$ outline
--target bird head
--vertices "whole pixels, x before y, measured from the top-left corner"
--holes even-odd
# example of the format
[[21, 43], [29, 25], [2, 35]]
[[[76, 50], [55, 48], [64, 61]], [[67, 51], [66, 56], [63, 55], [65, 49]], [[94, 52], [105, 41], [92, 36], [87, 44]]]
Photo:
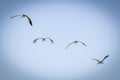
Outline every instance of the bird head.
[[24, 14], [23, 13], [21, 17], [22, 17], [22, 18], [27, 16]]
[[46, 39], [44, 38], [42, 39], [43, 43]]
[[80, 41], [75, 40], [77, 41], [74, 41], [74, 43], [78, 43]]

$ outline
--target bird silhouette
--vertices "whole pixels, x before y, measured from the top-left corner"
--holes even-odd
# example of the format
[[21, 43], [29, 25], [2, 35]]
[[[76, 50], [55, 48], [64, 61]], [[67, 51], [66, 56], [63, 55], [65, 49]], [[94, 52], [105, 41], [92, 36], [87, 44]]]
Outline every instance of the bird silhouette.
[[50, 40], [51, 43], [55, 43], [54, 42], [51, 38], [47, 37], [43, 38], [37, 38], [32, 42], [35, 43], [40, 39], [42, 40], [42, 42], [46, 41], [46, 39]]
[[103, 62], [107, 57], [108, 59], [109, 55], [107, 55], [101, 60], [95, 59], [91, 59], [97, 61], [97, 64], [103, 64]]
[[70, 45], [80, 43], [83, 45], [87, 47], [88, 46], [84, 43], [80, 41], [76, 40], [77, 41], [74, 41], [68, 44], [68, 46], [64, 49], [67, 49]]
[[14, 18], [20, 16], [22, 17], [20, 18], [22, 18], [26, 17], [28, 20], [30, 25], [32, 26], [32, 20], [31, 20], [29, 16], [28, 18], [28, 16], [24, 14], [19, 14], [21, 15], [16, 15], [9, 18]]

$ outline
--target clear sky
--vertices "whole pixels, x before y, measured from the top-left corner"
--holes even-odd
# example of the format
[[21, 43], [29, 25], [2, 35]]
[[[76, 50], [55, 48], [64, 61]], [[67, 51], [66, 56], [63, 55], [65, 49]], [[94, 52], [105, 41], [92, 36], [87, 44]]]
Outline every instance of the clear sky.
[[[0, 49], [0, 79], [3, 80], [42, 80], [120, 80], [119, 74], [120, 74], [119, 66], [120, 67], [119, 57], [120, 55], [119, 44], [120, 37], [119, 39], [120, 30], [119, 26], [120, 18], [119, 13], [120, 15], [120, 9], [119, 1], [110, 0], [102, 1], [104, 0], [98, 1], [90, 0], [92, 1], [84, 0], [86, 1], [78, 0], [64, 1], [36, 0], [10, 0], [12, 1], [6, 0], [0, 2], [1, 19], [0, 20], [1, 24], [0, 29], [0, 37], [1, 35], [0, 44], [1, 44]], [[12, 19], [9, 18], [17, 14], [21, 14], [23, 13], [29, 16], [33, 22], [33, 26], [31, 27], [26, 18], [17, 17]], [[44, 42], [40, 40], [34, 44], [33, 41], [36, 38], [40, 38], [42, 37], [49, 37], [54, 40], [54, 44], [51, 44], [48, 40]], [[107, 54], [111, 55], [105, 60], [104, 64], [96, 65], [96, 61], [93, 61], [92, 58], [96, 58], [101, 60]], [[65, 47], [71, 42], [76, 40], [79, 40], [87, 44], [88, 47], [86, 47], [81, 44], [72, 44], [66, 51]]]

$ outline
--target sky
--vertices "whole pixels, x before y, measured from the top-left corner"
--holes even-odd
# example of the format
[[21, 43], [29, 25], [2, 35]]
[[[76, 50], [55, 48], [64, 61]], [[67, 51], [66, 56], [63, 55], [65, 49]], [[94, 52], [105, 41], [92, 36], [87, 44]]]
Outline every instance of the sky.
[[[109, 0], [104, 1], [104, 0], [95, 1], [95, 0], [65, 0], [28, 0], [25, 1], [21, 0], [0, 0], [0, 13], [1, 11], [0, 20], [1, 23], [0, 30], [0, 80], [120, 80], [119, 74], [120, 74], [119, 66], [120, 68], [119, 56], [120, 58], [119, 42], [120, 38], [119, 37], [120, 31], [119, 33], [120, 28], [119, 26], [120, 18], [119, 13], [120, 15], [120, 9], [119, 1]], [[19, 14], [23, 14], [23, 13], [29, 16], [34, 24], [31, 27], [26, 18], [17, 17], [12, 19], [9, 17]], [[48, 39], [44, 43], [40, 40], [33, 44], [33, 40], [37, 38], [41, 38], [43, 37], [50, 37], [55, 42], [52, 45]], [[104, 56], [109, 55], [107, 54], [111, 55], [104, 62], [104, 64], [96, 65], [96, 61], [92, 60], [92, 58], [96, 58], [102, 60]], [[73, 44], [67, 49], [64, 48], [70, 43], [75, 40], [79, 40], [87, 44], [87, 48], [81, 44]]]

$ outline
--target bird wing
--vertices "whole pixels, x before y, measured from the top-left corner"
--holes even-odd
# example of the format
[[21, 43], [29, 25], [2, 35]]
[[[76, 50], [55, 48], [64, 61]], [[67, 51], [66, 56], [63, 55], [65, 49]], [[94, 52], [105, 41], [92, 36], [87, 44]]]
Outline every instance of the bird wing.
[[64, 49], [66, 49], [73, 43], [75, 42], [70, 42], [72, 43], [69, 43], [67, 47]]
[[40, 39], [45, 39], [43, 38], [37, 38], [32, 42], [34, 43], [38, 42], [36, 41]]
[[81, 44], [87, 47], [87, 45], [81, 41], [79, 41]]
[[33, 42], [34, 43], [36, 43], [38, 39], [37, 37]]
[[98, 62], [102, 62], [100, 60], [96, 59], [91, 59], [96, 61]]
[[103, 61], [110, 56], [108, 55], [107, 55], [103, 58], [102, 62]]
[[12, 16], [9, 18], [14, 18], [18, 16], [22, 16], [20, 15], [14, 15], [16, 16]]
[[51, 38], [47, 37], [46, 39], [48, 39], [52, 42], [50, 43], [54, 43], [54, 42]]
[[32, 26], [32, 21], [26, 14], [26, 16], [28, 20], [30, 25]]

